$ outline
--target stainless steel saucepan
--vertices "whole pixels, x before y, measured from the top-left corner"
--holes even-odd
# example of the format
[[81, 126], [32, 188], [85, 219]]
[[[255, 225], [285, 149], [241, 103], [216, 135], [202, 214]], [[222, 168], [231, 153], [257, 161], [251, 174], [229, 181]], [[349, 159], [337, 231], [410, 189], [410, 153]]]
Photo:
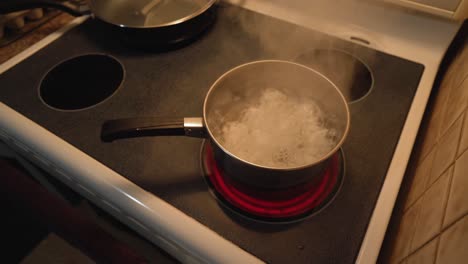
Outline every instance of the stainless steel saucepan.
[[[329, 80], [321, 74], [310, 68], [293, 62], [274, 60], [265, 60], [248, 63], [237, 67], [222, 75], [210, 88], [205, 99], [203, 109], [203, 117], [187, 118], [164, 118], [156, 117], [123, 119], [107, 121], [103, 125], [101, 134], [103, 141], [113, 141], [117, 139], [148, 136], [183, 135], [187, 136], [207, 138], [212, 148], [217, 165], [230, 177], [234, 180], [257, 188], [268, 189], [287, 188], [315, 180], [321, 176], [332, 155], [337, 152], [344, 141], [350, 126], [350, 114], [346, 100], [337, 87]], [[253, 113], [257, 112], [258, 96], [268, 89], [275, 89], [285, 96], [285, 100], [291, 99], [294, 103], [300, 101], [303, 108], [308, 108], [308, 104], [314, 104], [320, 108], [324, 115], [320, 121], [323, 126], [333, 131], [330, 137], [333, 143], [328, 149], [317, 157], [309, 158], [298, 164], [280, 163], [276, 164], [266, 163], [250, 158], [249, 153], [261, 154], [267, 156], [279, 154], [255, 148], [257, 141], [245, 141], [242, 134], [238, 144], [226, 145], [227, 131], [226, 126], [235, 122], [246, 113], [246, 108]], [[259, 129], [265, 134], [257, 135], [253, 140], [269, 139], [268, 144], [298, 136], [294, 134], [288, 134], [289, 130], [298, 132], [304, 140], [299, 139], [294, 141], [302, 149], [307, 148], [312, 149], [317, 148], [316, 144], [308, 140], [312, 135], [302, 133], [295, 127], [288, 128], [281, 127], [289, 120], [275, 120], [273, 116], [267, 113], [269, 119], [273, 119], [274, 126], [271, 130]], [[310, 120], [297, 120], [296, 124], [300, 126]], [[275, 129], [282, 129], [281, 134], [273, 133]], [[289, 111], [279, 107], [272, 111]], [[259, 116], [259, 123], [262, 123], [263, 116]], [[239, 123], [241, 128], [245, 124]], [[279, 116], [285, 113], [279, 112]]]

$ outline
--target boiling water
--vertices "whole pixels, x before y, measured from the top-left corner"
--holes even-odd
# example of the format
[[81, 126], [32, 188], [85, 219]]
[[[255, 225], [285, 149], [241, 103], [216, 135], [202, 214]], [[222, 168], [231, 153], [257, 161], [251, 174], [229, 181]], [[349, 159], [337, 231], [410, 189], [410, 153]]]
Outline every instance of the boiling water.
[[221, 129], [220, 143], [230, 152], [240, 158], [258, 165], [272, 167], [295, 167], [312, 163], [330, 152], [337, 144], [336, 130], [326, 127], [325, 115], [316, 103], [298, 98], [293, 98], [276, 89], [265, 89], [261, 94], [256, 104], [248, 107], [240, 114], [236, 120], [225, 122]]

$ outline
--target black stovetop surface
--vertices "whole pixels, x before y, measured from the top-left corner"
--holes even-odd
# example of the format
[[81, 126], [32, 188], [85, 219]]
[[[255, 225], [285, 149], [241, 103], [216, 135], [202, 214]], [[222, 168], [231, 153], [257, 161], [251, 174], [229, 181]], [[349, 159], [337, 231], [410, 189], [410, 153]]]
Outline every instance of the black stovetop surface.
[[[195, 42], [183, 48], [163, 53], [149, 53], [126, 48], [108, 34], [104, 26], [92, 20], [87, 21], [0, 76], [0, 100], [143, 188], [161, 198], [252, 254], [270, 263], [353, 263], [357, 255], [407, 114], [423, 70], [422, 65], [327, 36], [289, 23], [236, 7], [226, 6], [218, 8], [218, 18], [213, 27]], [[240, 64], [259, 59], [280, 59], [291, 60], [316, 47], [339, 49], [352, 53], [370, 67], [374, 80], [372, 91], [363, 99], [350, 105], [352, 128], [343, 147], [346, 165], [343, 185], [333, 202], [322, 211], [302, 221], [285, 225], [272, 225], [256, 222], [227, 213], [211, 194], [201, 174], [199, 153], [202, 141], [194, 138], [174, 137], [142, 138], [103, 143], [100, 139], [101, 124], [108, 119], [142, 116], [201, 116], [204, 97], [211, 84], [226, 71]], [[50, 109], [39, 99], [37, 89], [42, 76], [56, 64], [69, 58], [88, 53], [111, 54], [125, 66], [125, 80], [116, 94], [98, 106], [82, 111], [66, 112]], [[268, 36], [271, 41], [264, 41], [261, 36]]]

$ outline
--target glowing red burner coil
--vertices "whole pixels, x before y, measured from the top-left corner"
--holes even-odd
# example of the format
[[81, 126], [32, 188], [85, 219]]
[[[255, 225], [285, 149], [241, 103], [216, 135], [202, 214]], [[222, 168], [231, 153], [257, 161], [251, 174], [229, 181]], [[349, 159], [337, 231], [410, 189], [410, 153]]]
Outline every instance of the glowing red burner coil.
[[330, 164], [324, 172], [321, 178], [316, 181], [298, 186], [281, 190], [261, 190], [235, 182], [223, 173], [216, 163], [211, 147], [207, 144], [205, 147], [205, 166], [207, 166], [207, 178], [212, 185], [216, 193], [224, 200], [232, 206], [250, 215], [274, 219], [278, 219], [291, 218], [304, 215], [323, 205], [334, 191], [337, 183], [340, 171], [339, 153], [335, 154], [330, 160]]

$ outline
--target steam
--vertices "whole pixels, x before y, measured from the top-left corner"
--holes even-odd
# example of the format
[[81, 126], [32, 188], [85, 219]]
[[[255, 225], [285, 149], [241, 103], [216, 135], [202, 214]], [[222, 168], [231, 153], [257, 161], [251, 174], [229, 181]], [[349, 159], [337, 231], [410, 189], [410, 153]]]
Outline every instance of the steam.
[[240, 158], [258, 165], [272, 167], [294, 167], [311, 164], [320, 159], [336, 146], [337, 140], [335, 129], [325, 127], [326, 122], [325, 115], [316, 103], [293, 97], [275, 89], [268, 88], [259, 93], [259, 98], [251, 98], [250, 105], [236, 119], [222, 123], [220, 142], [230, 152]]
[[[299, 26], [294, 26], [287, 22], [264, 15], [255, 14], [234, 8], [226, 8], [222, 15], [227, 17], [235, 23], [235, 29], [228, 33], [229, 37], [218, 45], [223, 45], [230, 50], [231, 54], [241, 57], [252, 57], [260, 55], [260, 59], [274, 59], [298, 62], [321, 73], [337, 86], [349, 102], [359, 99], [367, 93], [371, 86], [370, 73], [358, 56], [359, 50], [357, 46], [350, 49], [344, 49], [342, 40]], [[320, 10], [330, 11], [328, 4], [314, 1], [309, 5], [304, 1], [293, 1], [287, 7], [301, 9], [301, 13], [305, 13]], [[339, 17], [343, 17], [348, 12], [358, 12], [353, 5], [348, 3], [349, 9], [341, 13]], [[367, 49], [366, 58], [367, 62], [373, 60], [374, 54]], [[233, 41], [233, 39], [246, 39], [245, 46], [242, 41]], [[348, 0], [335, 0], [344, 4]]]

